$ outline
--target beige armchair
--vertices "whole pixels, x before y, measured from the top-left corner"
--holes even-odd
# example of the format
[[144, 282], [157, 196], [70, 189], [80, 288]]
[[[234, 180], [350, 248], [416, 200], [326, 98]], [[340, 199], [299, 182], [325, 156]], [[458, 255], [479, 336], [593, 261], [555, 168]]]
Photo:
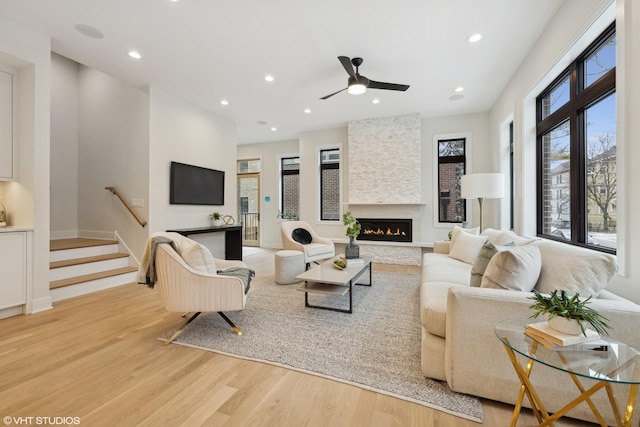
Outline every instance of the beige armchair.
[[[245, 287], [242, 280], [236, 277], [227, 276], [200, 272], [190, 267], [176, 251], [168, 244], [160, 244], [157, 248], [155, 259], [155, 267], [157, 278], [155, 286], [160, 291], [166, 310], [185, 313], [195, 312], [196, 313], [170, 337], [165, 341], [165, 345], [170, 343], [202, 312], [217, 312], [233, 329], [236, 334], [242, 335], [241, 331], [222, 311], [237, 311], [245, 309], [246, 300]], [[230, 261], [215, 259], [216, 268], [220, 270], [231, 267], [247, 267], [242, 261]]]
[[335, 256], [335, 249], [333, 241], [327, 238], [322, 238], [304, 221], [286, 221], [281, 223], [281, 231], [283, 248], [289, 250], [296, 250], [303, 253], [307, 269], [309, 268], [311, 262], [314, 262]]

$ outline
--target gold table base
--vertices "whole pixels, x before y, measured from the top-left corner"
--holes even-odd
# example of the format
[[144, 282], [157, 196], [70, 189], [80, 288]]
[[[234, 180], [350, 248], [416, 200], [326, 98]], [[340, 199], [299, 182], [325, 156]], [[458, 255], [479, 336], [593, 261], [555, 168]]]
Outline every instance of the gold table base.
[[[589, 397], [601, 389], [605, 387], [618, 427], [630, 427], [638, 384], [631, 384], [627, 400], [624, 417], [622, 419], [617, 401], [610, 383], [602, 380], [588, 389], [584, 388], [575, 374], [568, 373], [581, 394], [552, 415], [549, 415], [529, 378], [535, 360], [528, 357], [525, 369], [519, 362], [513, 350], [505, 344], [505, 348], [521, 383], [510, 426], [515, 427], [521, 410], [525, 394], [530, 402], [531, 408], [539, 423], [539, 427], [548, 426], [553, 426], [553, 422], [565, 415], [583, 401], [587, 403], [601, 426], [607, 427], [607, 424]], [[538, 344], [534, 342], [531, 353], [535, 354]], [[560, 358], [566, 363], [565, 358], [559, 353]]]

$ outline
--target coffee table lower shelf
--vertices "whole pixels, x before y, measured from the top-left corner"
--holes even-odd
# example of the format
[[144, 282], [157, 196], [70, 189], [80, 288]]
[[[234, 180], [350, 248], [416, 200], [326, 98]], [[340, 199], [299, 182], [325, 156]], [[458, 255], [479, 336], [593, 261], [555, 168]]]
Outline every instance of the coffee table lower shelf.
[[306, 282], [299, 286], [297, 290], [305, 292], [314, 293], [332, 296], [343, 296], [350, 291], [349, 286], [344, 286], [331, 284], [321, 283], [312, 283]]

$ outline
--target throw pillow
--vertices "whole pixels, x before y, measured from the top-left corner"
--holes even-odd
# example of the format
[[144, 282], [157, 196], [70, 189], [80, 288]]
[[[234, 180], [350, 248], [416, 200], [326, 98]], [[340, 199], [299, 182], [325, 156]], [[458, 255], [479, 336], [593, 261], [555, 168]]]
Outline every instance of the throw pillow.
[[521, 246], [532, 242], [536, 240], [524, 237], [518, 235], [512, 231], [503, 230], [499, 230], [488, 228], [482, 231], [481, 235], [487, 236], [488, 240], [492, 242], [497, 246], [504, 245], [512, 241], [515, 246]]
[[217, 270], [216, 269], [215, 260], [207, 247], [193, 240], [185, 238], [180, 246], [180, 254], [184, 261], [192, 268], [203, 273], [215, 274]]
[[597, 295], [601, 290], [605, 288], [617, 271], [616, 259], [614, 255], [544, 239], [541, 239], [531, 244], [539, 248], [542, 256], [543, 267], [535, 289], [542, 293], [548, 294], [556, 289], [565, 290], [572, 295], [578, 294], [584, 298]]
[[535, 286], [539, 278], [542, 264], [540, 251], [535, 245], [526, 245], [506, 249], [498, 252], [493, 256], [486, 269], [481, 283], [481, 287], [486, 288], [494, 288], [530, 292]]
[[468, 264], [472, 264], [476, 258], [487, 238], [484, 236], [480, 236], [469, 234], [465, 232], [460, 232], [457, 237], [455, 246], [453, 245], [449, 253], [449, 257], [462, 261]]
[[304, 245], [308, 244], [312, 242], [312, 237], [309, 231], [303, 228], [297, 228], [293, 230], [292, 235], [292, 239], [297, 242]]
[[463, 228], [459, 226], [456, 225], [451, 232], [451, 238], [450, 236], [451, 241], [450, 246], [452, 248], [454, 247], [458, 237], [460, 233], [467, 233], [476, 236], [480, 234], [480, 232], [479, 227], [471, 228]]
[[484, 273], [492, 257], [498, 252], [513, 246], [515, 246], [514, 242], [509, 242], [508, 244], [501, 246], [496, 246], [492, 241], [487, 241], [480, 250], [473, 264], [471, 271], [470, 286], [475, 287], [480, 287]]

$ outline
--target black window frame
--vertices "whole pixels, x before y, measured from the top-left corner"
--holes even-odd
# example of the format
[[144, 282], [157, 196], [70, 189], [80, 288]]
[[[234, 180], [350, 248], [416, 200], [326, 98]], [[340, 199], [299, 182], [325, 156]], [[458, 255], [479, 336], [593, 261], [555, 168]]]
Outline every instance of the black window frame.
[[[457, 183], [457, 187], [458, 197], [461, 201], [462, 214], [462, 218], [454, 218], [450, 220], [442, 220], [442, 214], [443, 208], [442, 204], [444, 195], [442, 191], [441, 174], [440, 168], [442, 164], [462, 164], [463, 168], [462, 174], [459, 176], [466, 174], [467, 166], [466, 158], [467, 156], [467, 137], [463, 136], [458, 137], [446, 138], [437, 138], [437, 168], [438, 166], [437, 174], [438, 184], [437, 189], [438, 216], [437, 220], [439, 224], [456, 224], [465, 223], [467, 220], [467, 205], [465, 200], [460, 198], [460, 182]], [[463, 141], [463, 153], [458, 155], [440, 156], [440, 144], [444, 142], [451, 142], [454, 141]], [[451, 199], [451, 194], [449, 194], [449, 199]]]
[[[300, 175], [300, 163], [299, 165], [300, 157], [298, 156], [287, 156], [280, 158], [280, 195], [281, 193], [280, 202], [280, 211], [282, 215], [286, 215], [288, 216], [292, 214], [291, 212], [285, 212], [285, 178], [283, 177], [290, 175]], [[293, 160], [298, 159], [298, 169], [285, 169], [284, 160]], [[294, 214], [299, 217], [300, 206], [298, 204], [298, 210]], [[298, 185], [298, 199], [300, 195], [300, 189]]]
[[[588, 243], [587, 210], [588, 203], [586, 173], [585, 127], [584, 114], [588, 108], [616, 92], [616, 67], [611, 68], [608, 72], [585, 88], [584, 83], [584, 61], [611, 37], [616, 34], [615, 21], [577, 58], [536, 98], [536, 150], [537, 236], [605, 252], [615, 254], [615, 249]], [[570, 169], [570, 202], [571, 234], [570, 239], [559, 238], [544, 230], [544, 151], [543, 136], [566, 121], [569, 121]], [[543, 99], [568, 75], [570, 92], [569, 101], [543, 119]]]
[[[319, 150], [319, 161], [320, 165], [319, 170], [319, 178], [320, 185], [319, 192], [320, 196], [319, 205], [320, 211], [319, 213], [321, 221], [340, 221], [340, 208], [338, 208], [338, 214], [337, 218], [324, 218], [324, 186], [323, 171], [326, 170], [340, 169], [341, 157], [340, 148], [328, 148]], [[334, 162], [323, 162], [323, 153], [335, 152], [336, 150], [339, 156], [338, 161]], [[340, 196], [340, 182], [338, 182], [338, 199]]]

